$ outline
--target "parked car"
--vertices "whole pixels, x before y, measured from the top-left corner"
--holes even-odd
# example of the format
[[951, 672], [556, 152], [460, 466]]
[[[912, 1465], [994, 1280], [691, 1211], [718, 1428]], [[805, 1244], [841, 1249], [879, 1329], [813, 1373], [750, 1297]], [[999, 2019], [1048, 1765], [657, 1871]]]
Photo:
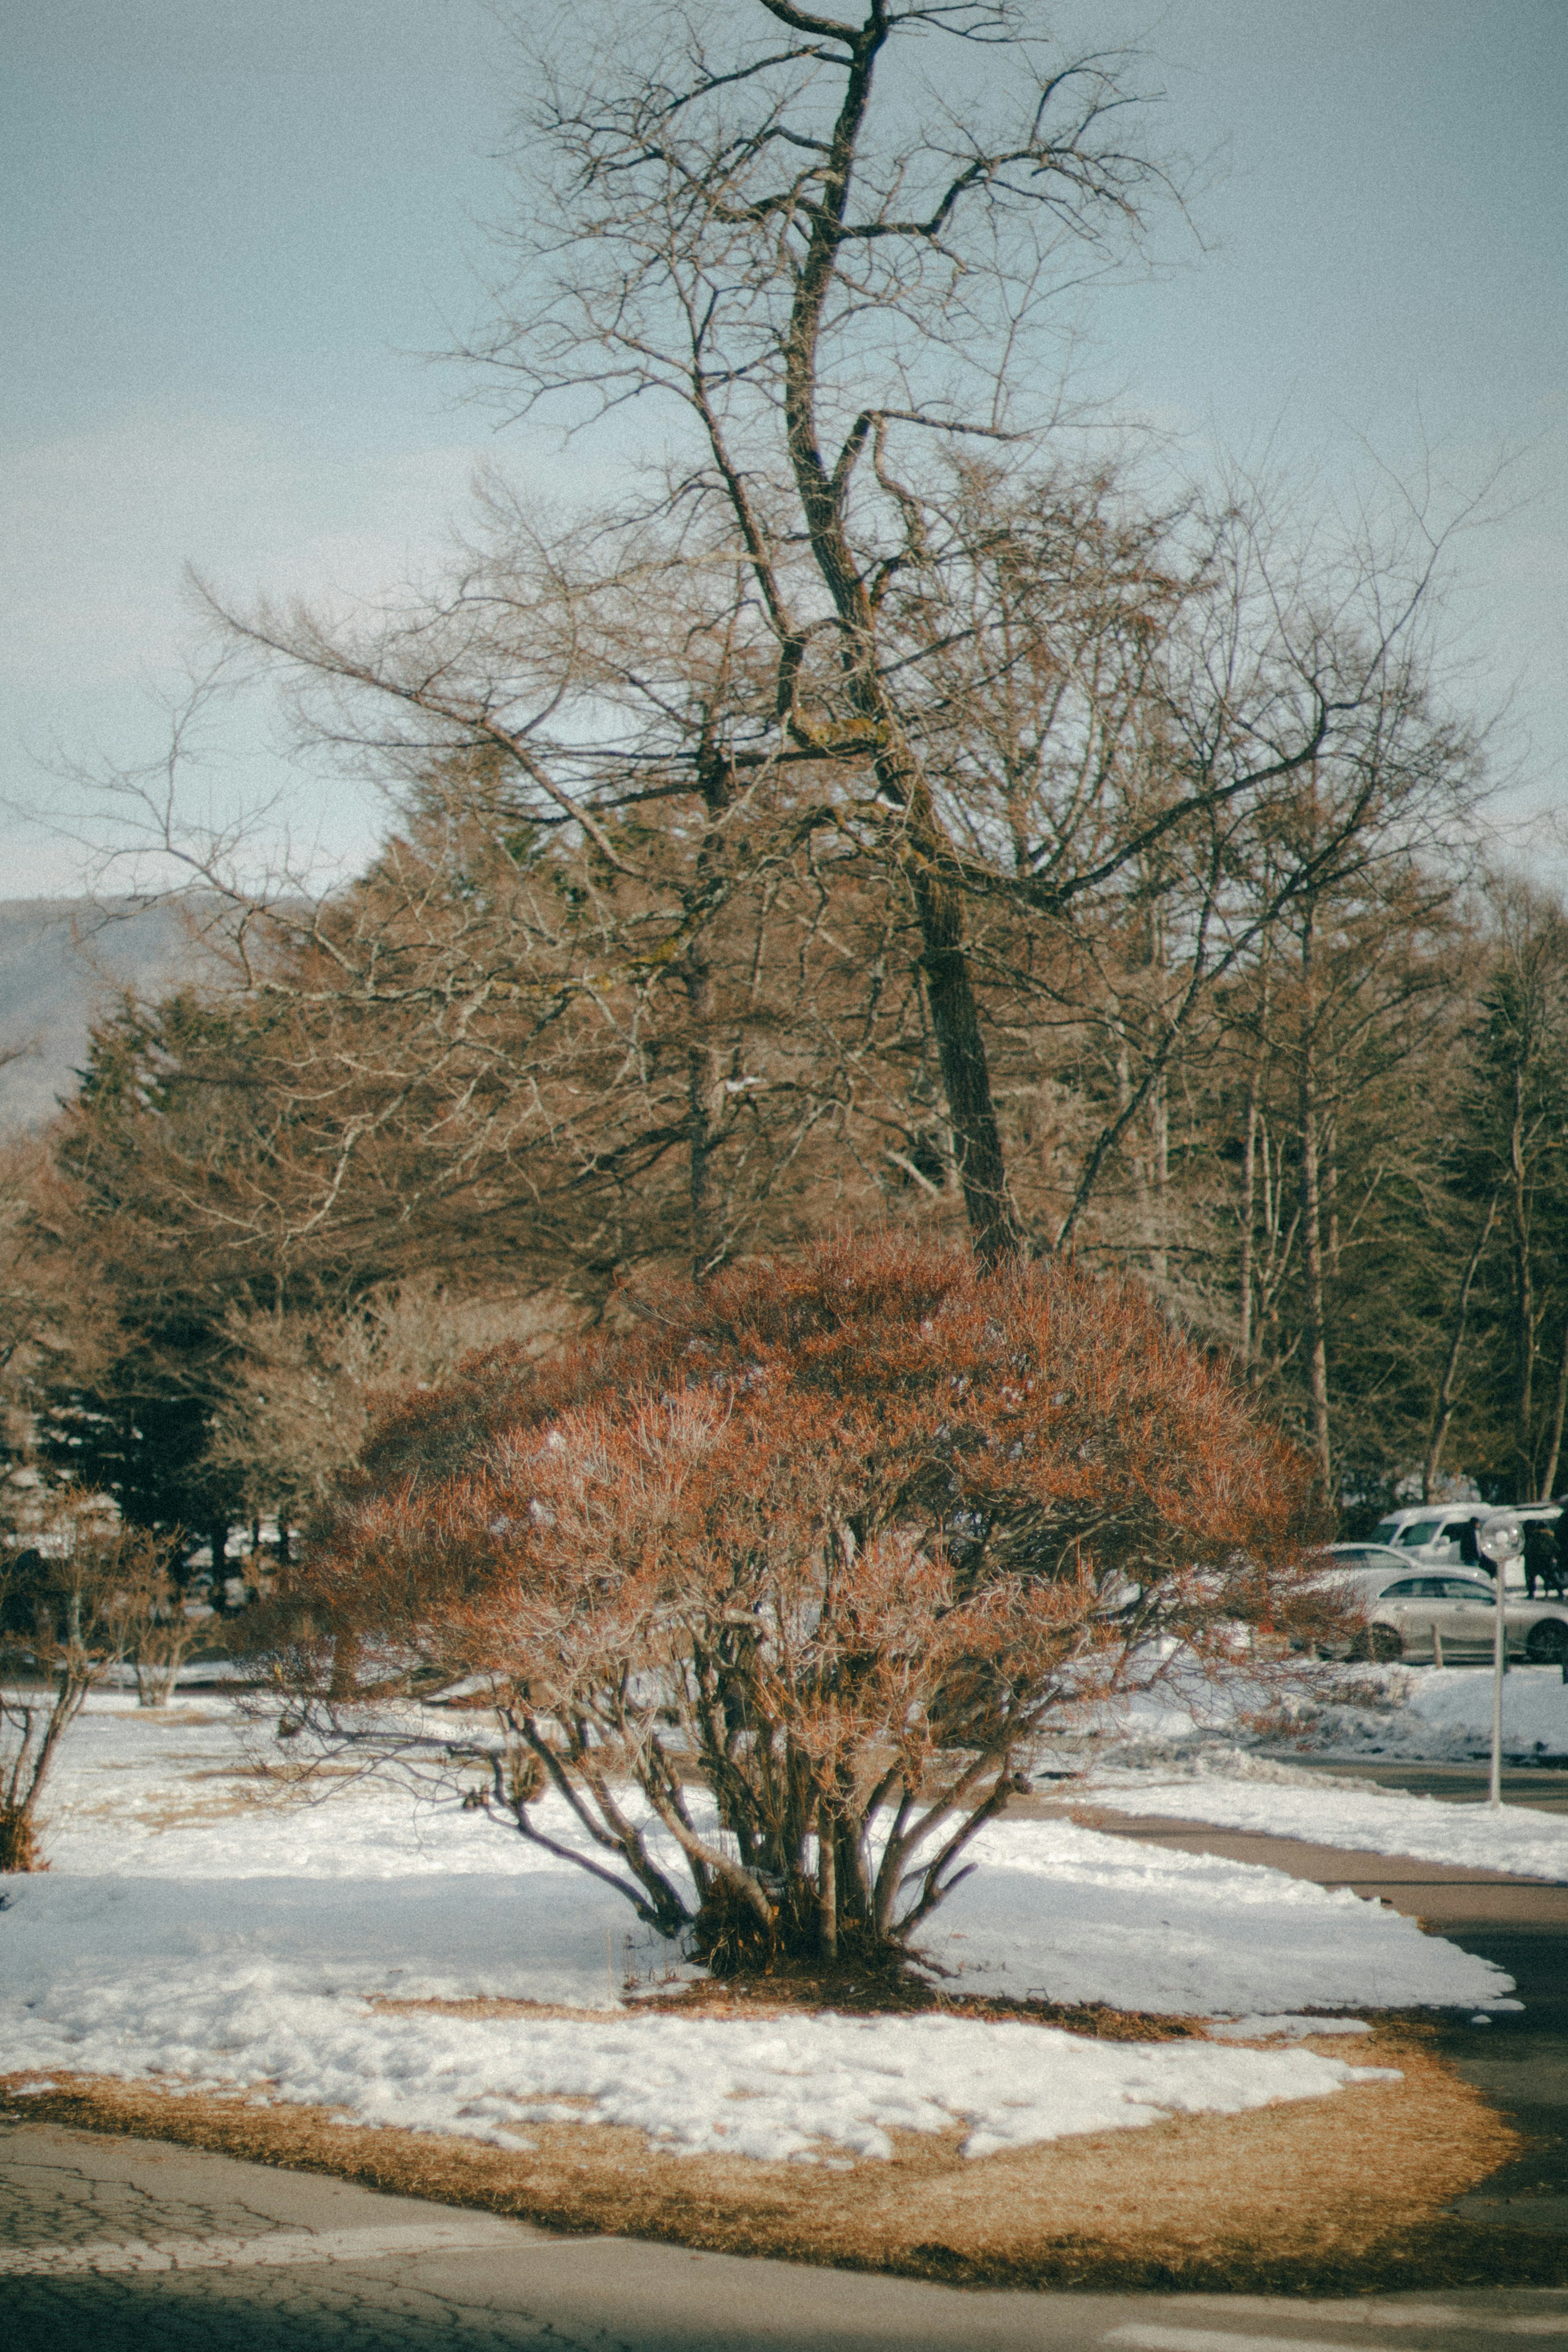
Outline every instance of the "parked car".
[[[1333, 1581], [1357, 1607], [1364, 1622], [1346, 1642], [1322, 1643], [1323, 1654], [1365, 1659], [1434, 1661], [1440, 1647], [1444, 1663], [1479, 1663], [1492, 1658], [1495, 1638], [1497, 1595], [1490, 1577], [1466, 1571], [1411, 1573], [1412, 1562], [1381, 1546], [1333, 1546], [1331, 1556], [1344, 1566]], [[1507, 1654], [1536, 1664], [1561, 1665], [1568, 1661], [1568, 1602], [1510, 1597], [1504, 1601]], [[1385, 1560], [1366, 1563], [1366, 1553], [1384, 1550]]]
[[1337, 1543], [1331, 1548], [1331, 1555], [1336, 1564], [1342, 1564], [1348, 1569], [1364, 1569], [1370, 1573], [1381, 1570], [1388, 1577], [1410, 1573], [1411, 1564], [1409, 1558], [1385, 1543], [1368, 1539], [1361, 1542]]
[[[1500, 1532], [1505, 1525], [1516, 1530], [1535, 1520], [1554, 1527], [1562, 1515], [1562, 1507], [1554, 1502], [1498, 1508], [1476, 1504], [1412, 1507], [1390, 1514], [1375, 1528], [1366, 1542], [1434, 1567], [1455, 1566], [1463, 1569], [1460, 1543], [1472, 1517], [1479, 1519], [1479, 1536], [1482, 1549], [1491, 1552], [1498, 1548], [1487, 1541], [1489, 1526]], [[1508, 1561], [1507, 1582], [1513, 1588], [1523, 1587], [1525, 1570], [1516, 1556]]]
[[1476, 1504], [1443, 1507], [1427, 1506], [1402, 1509], [1390, 1514], [1373, 1529], [1367, 1542], [1395, 1549], [1403, 1555], [1414, 1552], [1433, 1564], [1458, 1564], [1460, 1537], [1473, 1516], [1487, 1517], [1486, 1507]]

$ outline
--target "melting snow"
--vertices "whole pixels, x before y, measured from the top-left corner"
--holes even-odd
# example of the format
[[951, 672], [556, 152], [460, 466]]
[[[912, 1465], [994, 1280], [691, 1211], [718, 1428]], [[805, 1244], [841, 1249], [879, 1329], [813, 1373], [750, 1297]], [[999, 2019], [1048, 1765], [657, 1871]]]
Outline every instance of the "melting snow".
[[[1375, 1906], [1267, 1870], [1108, 1838], [1060, 1820], [993, 1823], [975, 1843], [976, 1872], [932, 1922], [923, 1948], [928, 1968], [953, 1990], [1228, 2019], [1214, 2042], [1103, 2043], [1029, 2023], [936, 2017], [721, 2020], [647, 2013], [623, 2000], [664, 1973], [692, 1974], [614, 1895], [456, 1805], [420, 1806], [385, 1782], [349, 1779], [315, 1804], [258, 1804], [231, 1702], [152, 1713], [103, 1698], [72, 1729], [44, 1833], [50, 1872], [7, 1881], [0, 1927], [0, 2073], [104, 2073], [324, 2105], [347, 2120], [455, 2133], [516, 2148], [549, 2120], [632, 2125], [668, 2148], [838, 2163], [887, 2156], [895, 2131], [956, 2132], [969, 2156], [1190, 2112], [1227, 2113], [1385, 2078], [1308, 2049], [1236, 2046], [1337, 2028], [1301, 2012], [1367, 2006], [1499, 2006], [1511, 1988], [1499, 1970]], [[553, 2006], [476, 2017], [385, 2003], [476, 1996]]]

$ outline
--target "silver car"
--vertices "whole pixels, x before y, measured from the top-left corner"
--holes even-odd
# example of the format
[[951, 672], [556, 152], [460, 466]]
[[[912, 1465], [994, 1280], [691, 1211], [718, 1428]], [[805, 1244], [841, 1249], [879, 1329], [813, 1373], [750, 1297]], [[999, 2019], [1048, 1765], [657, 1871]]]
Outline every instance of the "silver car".
[[[1454, 1570], [1412, 1574], [1408, 1560], [1378, 1565], [1368, 1557], [1383, 1548], [1367, 1545], [1334, 1547], [1335, 1560], [1343, 1559], [1344, 1573], [1333, 1580], [1364, 1614], [1364, 1621], [1347, 1643], [1322, 1645], [1354, 1658], [1476, 1664], [1492, 1658], [1498, 1599], [1490, 1578]], [[1568, 1661], [1568, 1603], [1509, 1597], [1505, 1603], [1504, 1624], [1508, 1655], [1535, 1664], [1562, 1665]]]

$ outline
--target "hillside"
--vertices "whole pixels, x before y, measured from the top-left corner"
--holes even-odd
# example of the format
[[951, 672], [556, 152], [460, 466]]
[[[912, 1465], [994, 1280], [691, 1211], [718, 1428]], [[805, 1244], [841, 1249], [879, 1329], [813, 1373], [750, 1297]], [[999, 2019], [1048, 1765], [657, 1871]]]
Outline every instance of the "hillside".
[[94, 1014], [111, 1006], [120, 991], [156, 997], [194, 974], [205, 959], [189, 937], [178, 908], [168, 904], [144, 905], [131, 899], [35, 898], [0, 900], [0, 1049], [26, 1048], [20, 1057], [0, 1068], [0, 1138], [14, 1138], [47, 1124], [61, 1100], [74, 1095]]

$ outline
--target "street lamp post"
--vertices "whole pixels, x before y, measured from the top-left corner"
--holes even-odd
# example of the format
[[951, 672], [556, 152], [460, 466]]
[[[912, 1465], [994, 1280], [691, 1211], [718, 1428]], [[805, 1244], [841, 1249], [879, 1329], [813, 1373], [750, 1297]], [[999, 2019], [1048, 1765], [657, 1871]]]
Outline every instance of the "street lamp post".
[[1489, 1805], [1496, 1810], [1501, 1807], [1501, 1767], [1503, 1680], [1507, 1664], [1506, 1591], [1508, 1569], [1522, 1549], [1522, 1531], [1517, 1518], [1500, 1516], [1497, 1520], [1485, 1523], [1479, 1532], [1488, 1556], [1494, 1563], [1496, 1593]]

